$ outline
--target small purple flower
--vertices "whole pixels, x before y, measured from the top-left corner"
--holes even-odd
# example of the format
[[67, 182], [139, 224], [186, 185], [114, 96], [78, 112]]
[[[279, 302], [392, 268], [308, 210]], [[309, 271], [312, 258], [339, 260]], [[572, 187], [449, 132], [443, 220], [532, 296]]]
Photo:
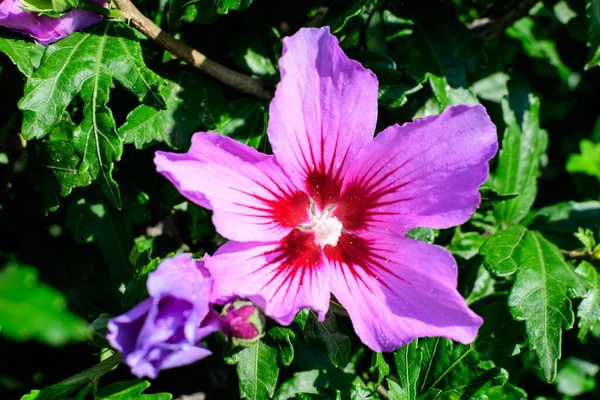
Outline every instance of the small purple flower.
[[150, 297], [126, 313], [111, 320], [108, 324], [107, 338], [111, 345], [122, 353], [126, 364], [130, 366], [133, 374], [139, 377], [156, 378], [160, 370], [191, 364], [212, 353], [200, 343], [202, 339], [212, 333], [219, 330], [219, 314], [210, 307], [209, 299], [213, 281], [201, 261], [192, 260], [190, 255], [184, 254], [164, 260], [148, 278], [147, 286]]
[[[102, 16], [91, 12], [79, 9], [75, 9], [58, 18], [54, 18], [24, 11], [19, 4], [19, 0], [0, 0], [0, 25], [15, 31], [27, 34], [43, 45], [48, 45], [64, 38], [76, 31], [86, 28], [102, 20]], [[91, 1], [102, 6], [108, 2], [104, 0], [93, 0]]]
[[450, 106], [440, 115], [388, 127], [374, 137], [377, 119], [378, 83], [375, 74], [345, 55], [328, 28], [304, 29], [283, 40], [283, 54], [279, 62], [282, 77], [270, 106], [267, 132], [274, 155], [267, 155], [216, 133], [195, 133], [190, 150], [184, 154], [156, 152], [156, 167], [190, 200], [212, 211], [217, 232], [230, 240], [205, 262], [214, 279], [213, 302], [223, 304], [234, 298], [247, 298], [280, 324], [288, 325], [302, 308], [312, 308], [322, 322], [329, 307], [331, 293], [346, 308], [359, 339], [374, 351], [393, 351], [417, 337], [443, 336], [466, 344], [473, 341], [483, 320], [469, 309], [457, 288], [457, 263], [445, 249], [405, 237], [414, 227], [449, 228], [466, 222], [480, 203], [479, 187], [488, 177], [488, 162], [497, 152], [496, 128], [482, 106]]
[[230, 339], [234, 346], [243, 346], [253, 344], [264, 335], [265, 318], [263, 313], [251, 302], [237, 300], [232, 303], [225, 305], [221, 313], [220, 325], [221, 330], [229, 341]]

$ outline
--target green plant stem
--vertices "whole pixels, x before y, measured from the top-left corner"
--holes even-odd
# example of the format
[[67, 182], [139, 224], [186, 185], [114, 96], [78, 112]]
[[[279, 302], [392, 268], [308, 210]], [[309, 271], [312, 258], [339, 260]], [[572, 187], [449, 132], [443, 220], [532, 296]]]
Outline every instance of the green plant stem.
[[103, 376], [119, 364], [122, 360], [122, 355], [118, 352], [96, 365], [88, 369], [66, 379], [52, 386], [73, 386], [91, 382], [96, 382]]

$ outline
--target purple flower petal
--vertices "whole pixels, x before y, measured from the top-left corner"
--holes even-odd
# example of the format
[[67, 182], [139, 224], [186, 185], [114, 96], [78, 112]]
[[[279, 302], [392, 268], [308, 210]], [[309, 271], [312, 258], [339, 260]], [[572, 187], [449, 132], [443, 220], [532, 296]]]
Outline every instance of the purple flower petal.
[[113, 347], [123, 353], [124, 361], [132, 368], [132, 373], [140, 377], [156, 378], [160, 370], [192, 363], [210, 354], [209, 350], [203, 347], [200, 342], [203, 338], [219, 329], [219, 321], [218, 314], [210, 308], [209, 299], [212, 288], [212, 279], [200, 261], [192, 260], [189, 255], [183, 254], [163, 261], [154, 272], [150, 273], [147, 284], [150, 297], [126, 313], [109, 321], [107, 338]]
[[464, 223], [473, 213], [481, 200], [477, 189], [488, 178], [488, 162], [497, 152], [496, 129], [482, 106], [454, 106], [445, 110], [443, 114], [422, 119], [401, 126], [395, 125], [384, 130], [354, 159], [345, 177], [341, 197], [334, 213], [346, 229], [352, 232], [363, 230], [389, 232], [402, 235], [414, 227], [447, 228]]
[[444, 249], [410, 239], [383, 234], [364, 233], [359, 237], [345, 234], [337, 247], [326, 251], [330, 264], [332, 276], [332, 292], [349, 313], [355, 331], [365, 345], [375, 351], [393, 351], [417, 337], [442, 336], [465, 344], [473, 341], [483, 320], [470, 310], [457, 290], [457, 268], [453, 257]]
[[329, 33], [329, 27], [319, 29], [302, 29], [292, 36], [284, 39], [282, 56], [279, 63], [282, 77], [270, 106], [268, 130], [269, 139], [278, 162], [299, 188], [307, 192], [321, 209], [337, 201], [342, 183], [342, 179], [351, 161], [362, 147], [372, 140], [377, 118], [378, 83], [375, 75], [357, 62], [348, 58], [341, 49], [336, 38]]
[[184, 154], [157, 152], [155, 159], [157, 170], [168, 178], [184, 196], [197, 204], [214, 211], [213, 220], [218, 232], [228, 239], [242, 241], [269, 241], [282, 239], [297, 226], [308, 221], [309, 200], [306, 194], [296, 189], [282, 171], [273, 156], [264, 155], [249, 147], [216, 133], [196, 133], [193, 138], [190, 150]]
[[[59, 18], [54, 18], [46, 16], [42, 16], [22, 10], [19, 5], [19, 0], [2, 0], [0, 3], [0, 25], [15, 31], [21, 32], [30, 36], [43, 45], [48, 45], [64, 38], [76, 31], [86, 28], [102, 20], [102, 16], [91, 12], [78, 9], [73, 10]], [[103, 0], [92, 0], [95, 4], [103, 5], [107, 2]]]
[[264, 243], [254, 242], [229, 242], [219, 248], [215, 255], [204, 260], [214, 279], [213, 302], [224, 304], [236, 298], [248, 299], [261, 308], [267, 315], [283, 325], [289, 325], [300, 310], [308, 307], [317, 312], [321, 321], [325, 317], [329, 304], [330, 293], [328, 265], [322, 254], [321, 248], [315, 245], [311, 234], [296, 230], [279, 242]]

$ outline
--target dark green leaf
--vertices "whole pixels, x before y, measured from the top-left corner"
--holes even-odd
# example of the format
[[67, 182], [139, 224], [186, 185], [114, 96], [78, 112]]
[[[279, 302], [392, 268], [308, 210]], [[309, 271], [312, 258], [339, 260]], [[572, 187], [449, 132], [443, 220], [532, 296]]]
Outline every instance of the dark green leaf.
[[291, 378], [280, 385], [274, 397], [277, 400], [286, 400], [294, 397], [300, 393], [310, 394], [311, 393], [316, 394], [320, 391], [317, 390], [323, 386], [319, 384], [319, 378], [323, 375], [323, 370], [310, 370], [308, 371], [303, 371], [295, 373], [292, 378]]
[[412, 400], [417, 398], [419, 391], [418, 383], [421, 372], [422, 355], [422, 350], [418, 345], [418, 339], [414, 339], [413, 341], [397, 350], [394, 354], [395, 361], [398, 374], [398, 383], [388, 380], [390, 391], [394, 393], [394, 398]]
[[587, 0], [586, 14], [589, 20], [589, 29], [587, 41], [590, 48], [588, 57], [588, 61], [585, 67], [587, 69], [596, 66], [600, 64], [600, 0]]
[[555, 379], [557, 361], [561, 355], [562, 329], [572, 328], [574, 317], [567, 291], [573, 290], [580, 296], [587, 292], [570, 265], [566, 263], [559, 249], [545, 239], [540, 233], [519, 227], [515, 227], [504, 231], [497, 232], [481, 247], [481, 254], [485, 256], [485, 266], [495, 275], [505, 277], [517, 273], [509, 298], [509, 305], [512, 316], [517, 320], [525, 322], [529, 345], [536, 353], [545, 378], [550, 382]]
[[332, 33], [336, 33], [343, 29], [347, 22], [354, 17], [362, 13], [363, 9], [371, 0], [351, 0], [351, 1], [332, 3], [331, 9], [326, 13], [325, 24], [329, 26]]
[[289, 366], [294, 358], [294, 347], [291, 340], [296, 339], [296, 334], [292, 329], [283, 327], [276, 326], [268, 330], [268, 336], [273, 339], [275, 343], [279, 350], [278, 356], [278, 360], [281, 366]]
[[86, 322], [81, 318], [67, 311], [65, 298], [61, 293], [46, 285], [38, 283], [38, 274], [34, 268], [10, 262], [4, 269], [0, 270], [0, 334], [12, 340], [25, 341], [33, 338], [43, 343], [55, 346], [61, 346], [70, 341], [82, 341], [88, 339], [90, 333]]
[[127, 282], [127, 278], [132, 275], [132, 266], [129, 260], [129, 252], [133, 246], [132, 223], [141, 223], [149, 218], [148, 197], [142, 192], [133, 192], [133, 195], [126, 195], [122, 213], [116, 210], [105, 203], [101, 197], [90, 194], [86, 198], [74, 199], [71, 203], [66, 215], [65, 227], [70, 230], [76, 242], [80, 244], [87, 242], [94, 241], [98, 244], [104, 256], [104, 260], [109, 267], [113, 278], [120, 282]]
[[31, 57], [34, 44], [33, 42], [24, 40], [24, 38], [21, 34], [12, 33], [5, 29], [1, 29], [0, 32], [0, 52], [5, 53], [23, 74], [28, 77], [32, 74], [34, 69]]
[[220, 116], [216, 125], [213, 130], [254, 148], [258, 148], [266, 133], [266, 120], [265, 107], [262, 101], [246, 98], [241, 98], [228, 104], [226, 108], [226, 112]]
[[561, 60], [556, 44], [549, 34], [547, 30], [542, 27], [541, 24], [536, 24], [534, 20], [530, 17], [526, 17], [519, 20], [506, 30], [508, 36], [520, 41], [524, 51], [528, 56], [547, 60], [549, 64], [555, 67], [559, 76], [563, 82], [568, 83], [572, 73], [571, 69]]
[[244, 10], [248, 8], [252, 2], [252, 0], [217, 0], [217, 12], [220, 14], [226, 14], [231, 10], [236, 11], [240, 11]]
[[315, 340], [326, 353], [333, 365], [339, 368], [343, 368], [348, 364], [348, 360], [350, 353], [350, 338], [339, 331], [335, 314], [331, 312], [328, 312], [324, 321], [320, 323], [315, 313], [310, 311], [309, 317], [304, 330], [304, 334], [307, 339]]
[[231, 362], [237, 364], [237, 371], [239, 379], [240, 395], [241, 398], [251, 400], [260, 400], [273, 397], [279, 373], [279, 368], [277, 365], [277, 350], [261, 340], [253, 346], [240, 351], [231, 357]]
[[167, 393], [149, 394], [142, 394], [151, 384], [147, 381], [142, 381], [138, 379], [133, 380], [114, 383], [98, 390], [95, 396], [95, 400], [172, 400], [172, 395]]
[[528, 92], [525, 87], [515, 84], [510, 86], [509, 97], [502, 100], [503, 117], [507, 127], [505, 131], [499, 156], [498, 165], [492, 181], [494, 187], [499, 193], [506, 194], [518, 193], [519, 197], [496, 204], [495, 214], [498, 221], [504, 225], [516, 224], [525, 217], [533, 205], [537, 192], [537, 176], [539, 169], [540, 158], [545, 152], [548, 142], [547, 132], [539, 127], [540, 100]]
[[165, 77], [166, 85], [161, 87], [160, 92], [166, 99], [168, 109], [160, 110], [147, 105], [140, 105], [127, 116], [127, 121], [119, 129], [119, 133], [123, 138], [123, 143], [134, 143], [137, 149], [141, 149], [154, 143], [164, 141], [172, 148], [180, 149], [185, 148], [189, 145], [191, 135], [201, 126], [212, 126], [216, 124], [218, 116], [224, 112], [224, 98], [220, 87], [213, 81], [207, 78], [189, 73], [181, 70], [177, 75]]
[[138, 96], [140, 102], [161, 108], [166, 106], [164, 97], [157, 91], [162, 79], [145, 67], [139, 44], [132, 30], [125, 23], [109, 21], [94, 26], [89, 32], [77, 32], [47, 48], [39, 68], [32, 75], [25, 87], [24, 96], [18, 104], [23, 113], [23, 134], [26, 139], [42, 138], [60, 123], [64, 112], [78, 93], [84, 102], [83, 119], [75, 131], [72, 142], [77, 155], [81, 161], [78, 167], [79, 174], [88, 176], [90, 181], [98, 179], [105, 195], [115, 207], [121, 208], [121, 199], [117, 184], [112, 177], [113, 164], [121, 158], [122, 144], [111, 112], [106, 105], [109, 99], [110, 87], [114, 78], [123, 86]]
[[600, 321], [600, 276], [594, 266], [584, 261], [574, 271], [581, 275], [583, 280], [589, 285], [589, 291], [578, 307], [577, 315], [579, 318], [578, 329], [579, 327], [578, 338], [583, 339], [592, 328], [596, 322]]
[[373, 353], [372, 357], [371, 366], [371, 370], [377, 370], [378, 374], [377, 385], [378, 386], [382, 383], [385, 377], [389, 375], [390, 371], [390, 367], [384, 357], [384, 354], [380, 353]]
[[413, 239], [421, 241], [427, 243], [433, 243], [435, 239], [436, 234], [434, 230], [430, 228], [412, 228], [407, 234], [407, 236]]

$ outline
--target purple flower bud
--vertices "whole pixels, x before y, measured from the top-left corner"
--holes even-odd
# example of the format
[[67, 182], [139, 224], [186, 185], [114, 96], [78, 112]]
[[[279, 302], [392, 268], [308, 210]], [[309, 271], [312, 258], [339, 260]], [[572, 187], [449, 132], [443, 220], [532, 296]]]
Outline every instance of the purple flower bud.
[[[0, 3], [0, 25], [9, 29], [26, 34], [30, 36], [43, 45], [48, 45], [66, 37], [78, 30], [84, 29], [102, 20], [102, 16], [91, 12], [79, 9], [75, 9], [58, 18], [51, 17], [28, 12], [22, 9], [19, 4], [19, 0], [2, 0]], [[101, 5], [107, 4], [107, 0], [92, 0], [92, 2]]]
[[220, 326], [222, 331], [228, 340], [231, 340], [234, 346], [246, 346], [254, 343], [264, 335], [265, 318], [263, 314], [252, 302], [237, 300], [232, 303], [226, 304], [221, 313]]
[[139, 377], [156, 378], [160, 370], [191, 364], [212, 353], [200, 343], [202, 339], [219, 329], [219, 315], [210, 306], [209, 299], [213, 280], [203, 266], [203, 262], [193, 260], [186, 253], [163, 261], [154, 272], [150, 273], [147, 284], [150, 297], [126, 313], [111, 320], [108, 325], [107, 339], [113, 347], [122, 353], [125, 363], [130, 366], [133, 374]]

